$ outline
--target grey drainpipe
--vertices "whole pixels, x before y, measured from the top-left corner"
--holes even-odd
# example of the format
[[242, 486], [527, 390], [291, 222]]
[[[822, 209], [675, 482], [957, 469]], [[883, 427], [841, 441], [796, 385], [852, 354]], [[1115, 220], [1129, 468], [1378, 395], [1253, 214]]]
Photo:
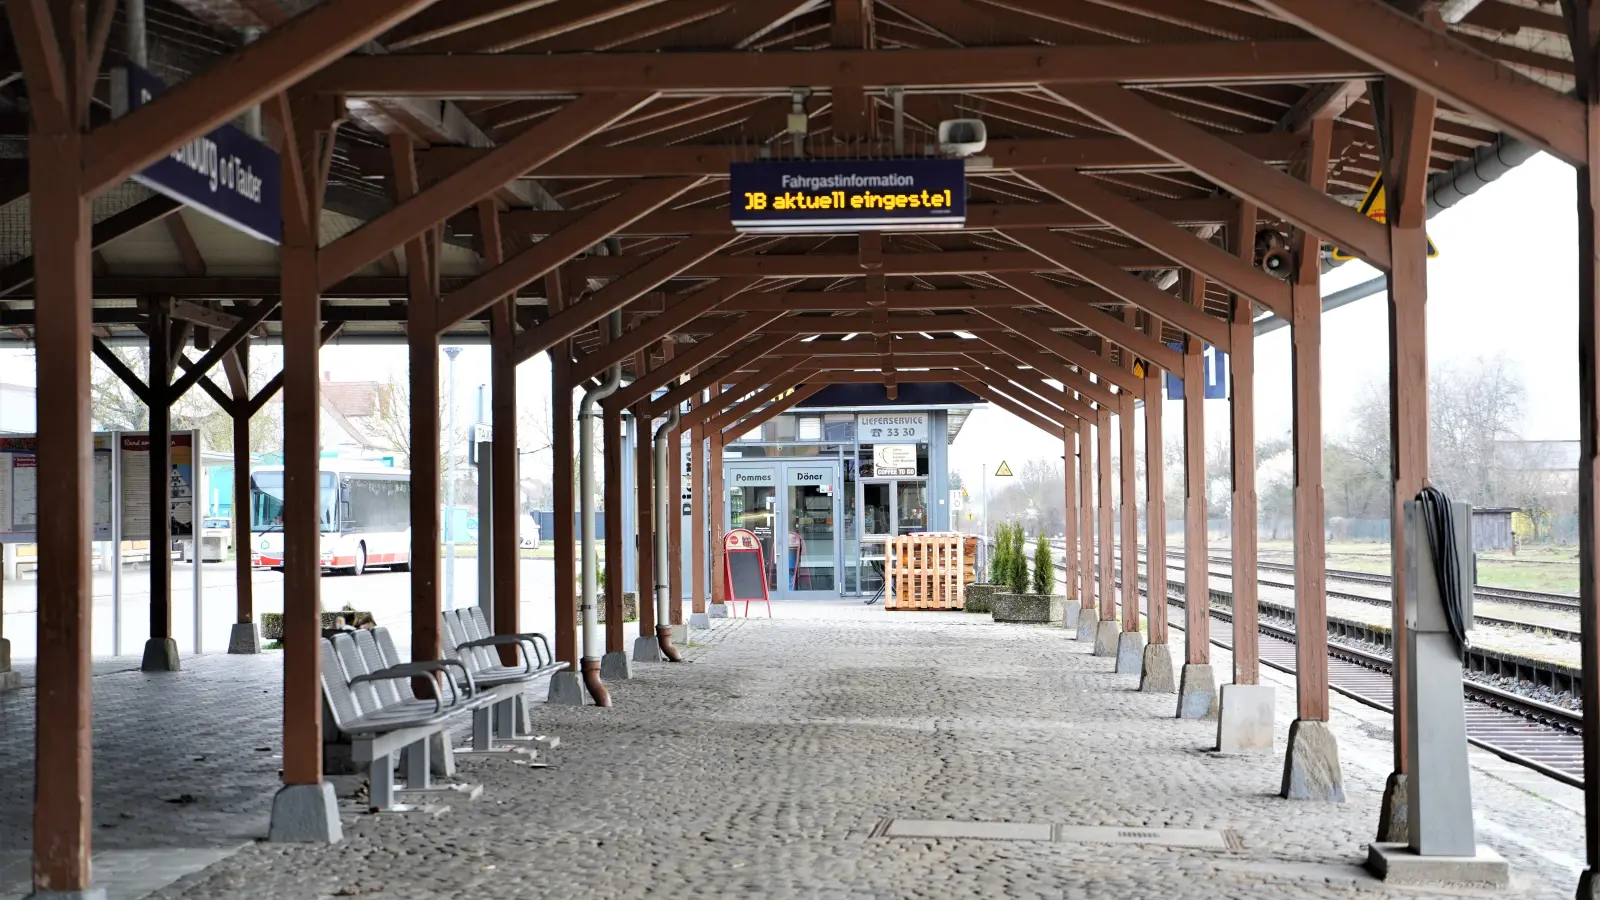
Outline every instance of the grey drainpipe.
[[[594, 419], [598, 418], [597, 403], [620, 388], [622, 363], [618, 362], [607, 369], [603, 381], [586, 389], [578, 408], [581, 549], [580, 553], [582, 590], [581, 598], [582, 680], [597, 707], [611, 707], [609, 695], [600, 679], [601, 641], [597, 607], [597, 561], [595, 557], [595, 502]], [[621, 332], [621, 315], [619, 311], [610, 316], [607, 323], [614, 340]], [[607, 485], [609, 491], [617, 488]]]

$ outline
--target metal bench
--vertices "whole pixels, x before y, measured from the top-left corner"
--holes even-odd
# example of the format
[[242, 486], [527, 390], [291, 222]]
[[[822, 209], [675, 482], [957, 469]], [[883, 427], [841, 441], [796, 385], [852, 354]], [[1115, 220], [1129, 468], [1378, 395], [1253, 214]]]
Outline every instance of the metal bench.
[[[471, 752], [477, 754], [491, 753], [494, 734], [504, 741], [527, 741], [531, 736], [517, 734], [517, 712], [527, 688], [567, 668], [567, 663], [554, 661], [547, 638], [541, 634], [494, 635], [480, 606], [447, 611], [442, 616], [445, 657], [461, 663], [469, 673], [479, 695], [489, 698], [491, 709], [474, 710]], [[502, 646], [516, 646], [519, 652], [519, 665], [502, 665], [498, 650]]]
[[[445, 730], [448, 719], [455, 714], [487, 705], [487, 698], [476, 697], [456, 679], [455, 671], [466, 672], [456, 661], [424, 661], [385, 666], [374, 634], [364, 631], [322, 639], [322, 685], [332, 723], [351, 740], [353, 760], [368, 765], [371, 809], [397, 811], [395, 778], [396, 754], [403, 754], [406, 790], [427, 790], [430, 785], [429, 738]], [[410, 686], [413, 677], [430, 686], [430, 698], [418, 699]], [[436, 677], [439, 672], [445, 674], [450, 693], [448, 699]]]

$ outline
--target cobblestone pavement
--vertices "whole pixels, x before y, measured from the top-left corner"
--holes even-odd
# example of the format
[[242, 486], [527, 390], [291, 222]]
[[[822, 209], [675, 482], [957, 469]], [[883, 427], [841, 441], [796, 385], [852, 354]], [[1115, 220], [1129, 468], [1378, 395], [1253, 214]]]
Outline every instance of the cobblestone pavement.
[[[540, 758], [551, 768], [529, 768], [501, 760], [462, 760], [462, 777], [485, 785], [481, 799], [452, 801], [448, 815], [345, 815], [345, 842], [332, 846], [252, 845], [155, 893], [161, 900], [481, 897], [728, 898], [1167, 897], [1243, 898], [1428, 896], [1385, 888], [1356, 867], [1376, 820], [1378, 795], [1389, 766], [1387, 718], [1335, 698], [1349, 804], [1294, 804], [1275, 797], [1292, 691], [1279, 687], [1279, 756], [1247, 758], [1213, 754], [1214, 723], [1173, 720], [1175, 697], [1136, 693], [1134, 676], [1119, 676], [1059, 627], [994, 625], [987, 616], [899, 612], [842, 602], [776, 605], [778, 618], [718, 620], [715, 630], [696, 634], [686, 665], [639, 667], [635, 680], [612, 684], [616, 709], [538, 707], [539, 729], [561, 737], [563, 746]], [[1519, 897], [1570, 898], [1581, 856], [1582, 822], [1577, 792], [1474, 753], [1474, 791], [1482, 838], [1513, 861]], [[1205, 850], [1021, 840], [910, 839], [875, 836], [889, 818], [1230, 829], [1242, 850]], [[225, 834], [264, 830], [269, 783], [211, 827]], [[270, 697], [237, 708], [270, 733], [277, 727]], [[205, 812], [208, 799], [158, 811], [147, 827]], [[197, 684], [230, 678], [230, 659], [194, 669]], [[234, 759], [256, 739], [254, 722], [239, 722], [240, 741], [224, 735]], [[185, 791], [208, 792], [207, 779], [174, 776]], [[172, 742], [180, 747], [188, 730], [174, 721]], [[8, 786], [0, 810], [16, 809]]]

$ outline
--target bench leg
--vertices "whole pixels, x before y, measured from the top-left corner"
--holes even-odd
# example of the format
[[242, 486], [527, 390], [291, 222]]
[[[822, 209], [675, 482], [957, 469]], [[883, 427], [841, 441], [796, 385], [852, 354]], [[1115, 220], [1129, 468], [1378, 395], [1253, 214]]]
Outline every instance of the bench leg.
[[515, 709], [521, 698], [511, 698], [494, 705], [494, 729], [497, 736], [502, 739], [511, 739], [517, 737]]
[[430, 739], [424, 739], [411, 744], [403, 752], [407, 790], [427, 790], [430, 785]]
[[394, 773], [395, 761], [392, 754], [386, 754], [373, 759], [369, 766], [370, 798], [370, 807], [374, 810], [389, 810], [396, 806]]
[[480, 753], [492, 750], [492, 732], [491, 709], [481, 707], [473, 711], [472, 738], [472, 750]]

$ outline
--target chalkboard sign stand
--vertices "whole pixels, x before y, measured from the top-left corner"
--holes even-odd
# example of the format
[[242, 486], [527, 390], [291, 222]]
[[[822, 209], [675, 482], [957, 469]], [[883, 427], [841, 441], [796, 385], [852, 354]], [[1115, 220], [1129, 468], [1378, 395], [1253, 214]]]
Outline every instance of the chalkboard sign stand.
[[745, 603], [745, 617], [749, 618], [749, 606], [751, 601], [766, 602], [769, 619], [772, 613], [765, 574], [766, 568], [761, 543], [754, 533], [746, 529], [734, 529], [726, 533], [724, 539], [724, 552], [725, 556], [724, 577], [726, 598], [730, 606], [742, 599]]

